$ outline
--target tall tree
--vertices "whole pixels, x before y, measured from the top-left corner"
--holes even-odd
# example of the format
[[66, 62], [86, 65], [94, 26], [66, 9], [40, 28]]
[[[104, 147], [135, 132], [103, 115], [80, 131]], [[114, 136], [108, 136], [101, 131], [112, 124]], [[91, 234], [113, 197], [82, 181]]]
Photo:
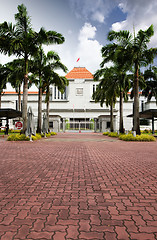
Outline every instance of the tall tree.
[[48, 61], [49, 61], [48, 57], [45, 54], [43, 50], [40, 45], [40, 47], [38, 49], [37, 53], [35, 54], [33, 59], [33, 63], [31, 67], [31, 72], [33, 73], [30, 78], [32, 83], [36, 83], [35, 84], [38, 89], [38, 111], [37, 128], [37, 132], [40, 133], [41, 133], [42, 125], [42, 97], [44, 89], [43, 87], [44, 77], [44, 70]]
[[113, 108], [116, 102], [116, 101], [118, 94], [114, 84], [115, 84], [113, 80], [115, 77], [113, 72], [113, 68], [112, 67], [110, 68], [103, 68], [99, 70], [98, 69], [94, 75], [94, 79], [95, 81], [99, 81], [99, 85], [97, 86], [96, 90], [93, 94], [93, 98], [95, 101], [96, 102], [100, 102], [100, 104], [102, 107], [105, 102], [106, 104], [106, 106], [110, 106], [110, 131], [112, 132], [114, 131], [113, 116]]
[[67, 72], [67, 70], [66, 66], [61, 63], [59, 59], [59, 62], [58, 60], [54, 62], [50, 64], [49, 64], [45, 70], [44, 88], [46, 92], [46, 96], [45, 101], [47, 105], [47, 113], [48, 127], [49, 129], [49, 111], [50, 93], [50, 85], [53, 85], [57, 87], [59, 91], [63, 94], [65, 91], [66, 86], [68, 86], [68, 80], [64, 77], [59, 75], [59, 74], [55, 71], [59, 69], [64, 71], [62, 72]]
[[25, 68], [25, 64], [24, 59], [16, 59], [11, 62], [7, 63], [6, 66], [8, 74], [8, 82], [10, 82], [11, 86], [14, 88], [18, 95], [18, 110], [21, 111], [21, 87], [24, 80], [23, 77], [24, 79]]
[[[119, 37], [117, 42], [110, 43], [105, 46], [101, 49], [103, 61], [100, 65], [102, 69], [104, 67], [105, 63], [111, 62], [113, 64], [113, 68], [111, 68], [114, 74], [114, 77], [110, 80], [111, 82], [110, 84], [116, 88], [116, 91], [120, 99], [120, 108], [119, 106], [120, 112], [119, 130], [122, 134], [124, 132], [123, 117], [123, 99], [127, 100], [127, 92], [129, 89], [130, 85], [129, 78], [129, 74], [128, 76], [127, 71], [130, 67], [130, 66], [126, 64], [126, 60], [123, 58], [121, 58], [121, 54], [123, 54], [123, 52], [127, 45], [127, 43], [130, 39], [130, 33], [126, 31], [122, 31], [121, 33], [121, 37], [120, 39]], [[112, 41], [116, 34], [115, 32], [111, 31], [108, 35], [108, 40]]]
[[7, 72], [6, 67], [1, 64], [0, 65], [0, 109], [1, 107], [1, 99], [3, 91], [6, 87], [7, 81]]
[[1, 30], [0, 37], [0, 46], [1, 50], [4, 54], [15, 55], [19, 57], [24, 59], [24, 67], [23, 86], [23, 109], [22, 113], [23, 123], [23, 131], [25, 134], [27, 127], [27, 110], [28, 88], [28, 61], [30, 56], [34, 53], [36, 49], [35, 47], [36, 35], [34, 31], [32, 30], [30, 17], [28, 15], [26, 7], [22, 4], [18, 6], [18, 12], [19, 13], [15, 14], [15, 19], [16, 23], [15, 25], [5, 22], [0, 25]]
[[19, 13], [15, 14], [15, 19], [16, 23], [15, 25], [5, 22], [0, 25], [0, 51], [4, 53], [4, 54], [8, 54], [10, 55], [14, 54], [19, 57], [24, 59], [25, 63], [24, 69], [23, 94], [23, 109], [22, 113], [23, 121], [23, 132], [26, 133], [27, 127], [27, 110], [28, 88], [28, 63], [30, 56], [34, 55], [38, 48], [40, 44], [60, 44], [64, 42], [64, 38], [61, 34], [54, 31], [47, 31], [43, 28], [40, 29], [39, 33], [34, 32], [31, 25], [31, 20], [29, 16], [28, 15], [26, 7], [22, 4], [18, 6], [18, 12]]
[[157, 104], [157, 67], [153, 66], [153, 67], [147, 70], [145, 70], [144, 75], [146, 86], [142, 92], [142, 93], [146, 98], [147, 96], [148, 101], [150, 101], [153, 96], [155, 97], [156, 101]]
[[[59, 89], [63, 90], [63, 87], [65, 87], [66, 81], [64, 83], [64, 78], [60, 77], [58, 73], [53, 72], [58, 69], [62, 69], [65, 73], [68, 69], [60, 62], [60, 58], [58, 54], [52, 51], [49, 51], [46, 55], [40, 45], [37, 53], [34, 57], [33, 59], [33, 63], [31, 67], [31, 72], [33, 73], [31, 77], [32, 82], [34, 82], [38, 88], [39, 89], [38, 98], [38, 115], [37, 132], [41, 133], [42, 123], [42, 96], [44, 91], [46, 90], [46, 98], [47, 108], [49, 105], [49, 88], [50, 84], [55, 84], [57, 85]], [[49, 118], [49, 114], [47, 114], [48, 119]]]
[[[115, 40], [121, 43], [120, 47], [120, 51], [117, 51], [117, 57], [116, 57], [119, 62], [123, 62], [127, 67], [132, 66], [134, 66], [134, 79], [133, 83], [134, 101], [134, 114], [133, 129], [137, 132], [135, 133], [140, 134], [139, 110], [139, 71], [141, 66], [146, 66], [153, 61], [154, 58], [157, 53], [157, 48], [152, 48], [148, 49], [148, 42], [149, 44], [151, 38], [154, 34], [153, 25], [151, 25], [148, 29], [144, 31], [142, 30], [139, 31], [136, 36], [132, 36], [128, 31], [121, 31], [117, 32], [111, 31], [109, 34], [109, 39], [110, 41]], [[123, 50], [122, 52], [121, 50], [122, 48]]]

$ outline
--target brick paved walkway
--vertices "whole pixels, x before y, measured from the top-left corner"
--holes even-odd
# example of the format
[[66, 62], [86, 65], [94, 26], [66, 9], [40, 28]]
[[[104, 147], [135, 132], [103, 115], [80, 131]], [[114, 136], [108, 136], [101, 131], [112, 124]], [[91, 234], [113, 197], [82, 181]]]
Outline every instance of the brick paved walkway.
[[0, 240], [23, 239], [51, 239], [58, 240], [67, 239], [71, 240], [80, 239], [84, 240], [86, 239], [125, 240], [129, 239], [136, 240], [148, 240], [157, 239], [157, 142], [147, 143], [132, 143], [124, 142], [113, 139], [97, 134], [92, 133], [84, 134], [70, 134], [66, 133], [55, 136], [50, 139], [45, 139], [34, 142], [12, 142], [0, 141]]

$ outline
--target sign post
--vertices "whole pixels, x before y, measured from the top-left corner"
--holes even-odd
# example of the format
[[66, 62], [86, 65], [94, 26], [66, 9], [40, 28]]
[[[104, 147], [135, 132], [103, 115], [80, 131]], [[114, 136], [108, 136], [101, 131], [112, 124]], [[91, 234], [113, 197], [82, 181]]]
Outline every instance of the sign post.
[[19, 121], [15, 123], [15, 127], [17, 130], [21, 130], [23, 127], [23, 123], [20, 121]]

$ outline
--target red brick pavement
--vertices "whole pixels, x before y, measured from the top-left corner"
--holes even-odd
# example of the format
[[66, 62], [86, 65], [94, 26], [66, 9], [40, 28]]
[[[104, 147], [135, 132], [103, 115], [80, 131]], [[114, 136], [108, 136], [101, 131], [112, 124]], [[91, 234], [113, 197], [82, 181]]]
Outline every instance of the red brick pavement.
[[66, 133], [55, 136], [50, 139], [45, 139], [34, 142], [12, 142], [0, 141], [0, 240], [23, 239], [50, 239], [59, 240], [66, 239], [70, 240], [81, 239], [83, 240], [87, 239], [124, 240], [130, 239], [135, 240], [153, 240], [157, 239], [157, 156], [156, 152], [157, 146], [157, 142], [145, 143], [124, 142], [112, 139], [99, 134], [90, 133], [86, 134], [70, 134]]

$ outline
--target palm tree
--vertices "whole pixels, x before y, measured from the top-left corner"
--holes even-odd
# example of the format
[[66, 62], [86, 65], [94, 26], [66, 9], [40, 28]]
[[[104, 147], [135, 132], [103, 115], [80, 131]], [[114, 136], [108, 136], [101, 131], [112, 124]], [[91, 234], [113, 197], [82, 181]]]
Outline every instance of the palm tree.
[[1, 107], [1, 99], [3, 91], [3, 89], [7, 88], [6, 87], [7, 81], [7, 73], [8, 75], [6, 67], [1, 64], [0, 65], [0, 109]]
[[56, 62], [49, 64], [45, 69], [44, 90], [45, 88], [46, 92], [46, 96], [45, 101], [47, 105], [47, 113], [48, 127], [49, 129], [49, 105], [50, 89], [50, 85], [55, 85], [62, 94], [64, 93], [66, 86], [68, 86], [68, 81], [65, 77], [61, 76], [57, 73], [55, 71], [59, 69], [62, 69], [66, 74], [67, 70], [66, 66], [61, 63], [60, 61], [56, 61]]
[[[23, 4], [18, 6], [18, 12], [19, 13], [15, 14], [15, 18], [16, 24], [14, 25], [10, 24], [6, 22], [2, 23], [0, 27], [1, 27], [0, 41], [1, 43], [0, 48], [1, 46], [1, 51], [5, 54], [13, 55], [17, 55], [16, 56], [24, 59], [24, 66], [23, 87], [23, 109], [22, 113], [23, 123], [23, 131], [25, 134], [27, 127], [27, 109], [28, 87], [28, 62], [29, 58], [35, 51], [36, 50], [35, 45], [36, 36], [34, 31], [32, 30], [30, 18], [27, 12], [26, 8]], [[3, 39], [4, 41], [1, 40]]]
[[130, 88], [130, 79], [131, 75], [126, 73], [126, 71], [123, 71], [118, 68], [114, 69], [116, 70], [115, 74], [117, 74], [117, 79], [115, 83], [117, 86], [118, 95], [120, 100], [119, 104], [120, 114], [119, 129], [120, 133], [124, 133], [123, 115], [123, 101], [127, 101], [128, 99], [128, 94], [127, 94]]
[[23, 82], [24, 74], [24, 70], [25, 70], [24, 68], [25, 64], [24, 59], [16, 59], [11, 62], [7, 63], [6, 66], [8, 73], [8, 82], [10, 82], [13, 88], [15, 88], [16, 91], [18, 95], [18, 110], [21, 111], [21, 87]]
[[127, 92], [129, 89], [130, 85], [129, 76], [126, 71], [130, 68], [130, 66], [126, 64], [126, 60], [123, 58], [121, 58], [121, 54], [123, 54], [123, 52], [127, 45], [127, 43], [130, 39], [130, 35], [128, 31], [121, 31], [121, 38], [117, 38], [116, 32], [111, 31], [108, 35], [108, 40], [112, 41], [115, 37], [116, 36], [118, 41], [115, 43], [110, 43], [105, 46], [101, 49], [103, 60], [99, 67], [103, 68], [105, 64], [105, 63], [112, 62], [113, 66], [113, 68], [111, 68], [114, 73], [114, 77], [110, 80], [110, 84], [114, 87], [115, 87], [117, 93], [120, 98], [120, 113], [119, 130], [122, 134], [124, 132], [123, 119], [123, 97], [126, 101], [127, 99]]
[[121, 43], [119, 48], [118, 49], [116, 58], [119, 63], [124, 63], [127, 69], [128, 68], [129, 70], [129, 66], [134, 66], [134, 79], [133, 83], [134, 101], [134, 123], [133, 130], [135, 130], [137, 134], [140, 134], [139, 110], [139, 71], [141, 66], [146, 66], [153, 61], [154, 57], [157, 53], [157, 48], [152, 48], [148, 49], [148, 43], [150, 42], [150, 38], [154, 35], [153, 25], [151, 25], [146, 31], [140, 30], [137, 34], [137, 36], [132, 37], [132, 35], [127, 31], [123, 31], [117, 32], [111, 31], [108, 36], [110, 41], [115, 40], [116, 40]]
[[143, 89], [142, 93], [146, 98], [147, 96], [148, 101], [150, 101], [153, 96], [155, 97], [156, 101], [157, 104], [157, 67], [153, 66], [153, 67], [147, 70], [145, 70], [144, 75], [146, 86], [144, 90]]
[[43, 87], [44, 77], [44, 69], [48, 61], [48, 59], [40, 45], [37, 53], [34, 56], [33, 61], [33, 65], [31, 67], [31, 72], [33, 73], [30, 78], [31, 82], [36, 84], [35, 85], [37, 86], [38, 90], [38, 115], [37, 128], [37, 132], [40, 133], [41, 133], [42, 123], [42, 97], [44, 89]]
[[100, 102], [100, 104], [102, 107], [105, 101], [106, 105], [106, 106], [110, 106], [110, 131], [112, 132], [114, 131], [113, 120], [113, 108], [116, 102], [117, 96], [118, 96], [117, 91], [117, 90], [115, 87], [115, 83], [113, 80], [115, 77], [113, 70], [112, 66], [111, 68], [101, 68], [99, 71], [98, 69], [94, 75], [94, 81], [100, 81], [95, 92], [93, 94], [93, 98], [95, 101], [96, 102]]
[[24, 64], [23, 91], [23, 109], [22, 113], [23, 121], [23, 132], [26, 133], [27, 127], [27, 109], [28, 89], [28, 64], [29, 58], [35, 54], [35, 52], [37, 52], [39, 45], [44, 44], [60, 44], [64, 42], [64, 38], [61, 34], [54, 31], [46, 31], [45, 29], [41, 28], [39, 32], [39, 33], [34, 32], [31, 26], [31, 20], [29, 16], [28, 15], [26, 7], [22, 4], [18, 6], [18, 12], [19, 13], [15, 14], [15, 18], [16, 24], [14, 25], [5, 22], [0, 25], [0, 51], [6, 54], [12, 55], [13, 54], [19, 57], [24, 59], [25, 65]]
[[[37, 53], [34, 57], [33, 59], [33, 63], [31, 67], [31, 72], [33, 73], [31, 77], [32, 83], [35, 83], [39, 90], [38, 97], [38, 117], [37, 132], [41, 134], [42, 120], [42, 95], [45, 90], [46, 90], [46, 98], [47, 108], [48, 110], [49, 102], [49, 88], [50, 84], [54, 84], [54, 83], [62, 90], [64, 86], [65, 88], [66, 80], [64, 83], [64, 78], [60, 77], [57, 73], [54, 72], [54, 70], [61, 69], [66, 73], [67, 69], [60, 61], [59, 55], [53, 51], [49, 51], [46, 56], [43, 50], [40, 45]], [[47, 117], [49, 118], [49, 113], [47, 113]]]

